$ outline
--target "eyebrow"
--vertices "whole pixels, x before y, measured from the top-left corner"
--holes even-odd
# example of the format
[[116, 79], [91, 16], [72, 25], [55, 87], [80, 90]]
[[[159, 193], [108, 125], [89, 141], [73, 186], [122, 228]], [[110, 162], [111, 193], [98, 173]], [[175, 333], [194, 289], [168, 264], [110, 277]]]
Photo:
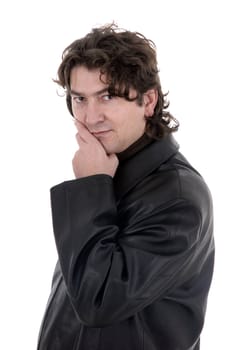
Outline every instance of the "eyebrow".
[[[102, 89], [97, 91], [90, 95], [93, 96], [97, 96], [105, 92], [109, 92], [109, 87]], [[70, 92], [69, 90], [70, 95], [79, 96], [83, 96], [87, 95], [85, 93], [76, 91], [71, 89]]]

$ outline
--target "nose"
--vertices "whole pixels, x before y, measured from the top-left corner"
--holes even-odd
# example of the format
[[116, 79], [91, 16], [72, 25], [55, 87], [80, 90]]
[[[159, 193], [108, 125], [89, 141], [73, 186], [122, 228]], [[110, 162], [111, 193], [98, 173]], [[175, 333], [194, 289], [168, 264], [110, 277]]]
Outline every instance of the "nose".
[[100, 105], [96, 99], [91, 99], [87, 102], [85, 110], [84, 121], [86, 125], [91, 127], [103, 121], [104, 119], [104, 115], [102, 109]]

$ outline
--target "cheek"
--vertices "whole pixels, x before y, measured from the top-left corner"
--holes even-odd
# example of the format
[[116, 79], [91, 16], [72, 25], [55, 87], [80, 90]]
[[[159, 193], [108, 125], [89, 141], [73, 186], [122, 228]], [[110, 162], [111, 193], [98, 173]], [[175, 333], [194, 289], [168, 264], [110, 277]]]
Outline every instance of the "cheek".
[[80, 108], [78, 111], [78, 109], [74, 103], [72, 103], [71, 107], [73, 115], [76, 119], [81, 121], [83, 119], [82, 114]]

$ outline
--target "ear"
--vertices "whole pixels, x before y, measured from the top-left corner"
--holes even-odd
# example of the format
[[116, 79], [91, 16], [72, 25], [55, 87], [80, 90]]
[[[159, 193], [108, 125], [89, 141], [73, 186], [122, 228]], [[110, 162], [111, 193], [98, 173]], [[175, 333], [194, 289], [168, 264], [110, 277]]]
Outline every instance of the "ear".
[[145, 109], [145, 117], [150, 117], [154, 114], [154, 110], [158, 100], [158, 91], [155, 89], [151, 89], [144, 93], [143, 97], [143, 101]]

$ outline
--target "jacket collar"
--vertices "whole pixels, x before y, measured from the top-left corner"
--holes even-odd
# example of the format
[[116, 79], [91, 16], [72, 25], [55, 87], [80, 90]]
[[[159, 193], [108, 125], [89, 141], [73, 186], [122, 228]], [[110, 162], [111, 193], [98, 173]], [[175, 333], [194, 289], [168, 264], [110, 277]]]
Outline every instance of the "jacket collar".
[[128, 192], [134, 187], [148, 175], [157, 169], [165, 162], [171, 157], [178, 152], [179, 146], [178, 144], [172, 135], [168, 135], [161, 140], [155, 141], [148, 145], [128, 159], [120, 164], [115, 175], [114, 179], [114, 183], [116, 198], [118, 202], [127, 192]]

